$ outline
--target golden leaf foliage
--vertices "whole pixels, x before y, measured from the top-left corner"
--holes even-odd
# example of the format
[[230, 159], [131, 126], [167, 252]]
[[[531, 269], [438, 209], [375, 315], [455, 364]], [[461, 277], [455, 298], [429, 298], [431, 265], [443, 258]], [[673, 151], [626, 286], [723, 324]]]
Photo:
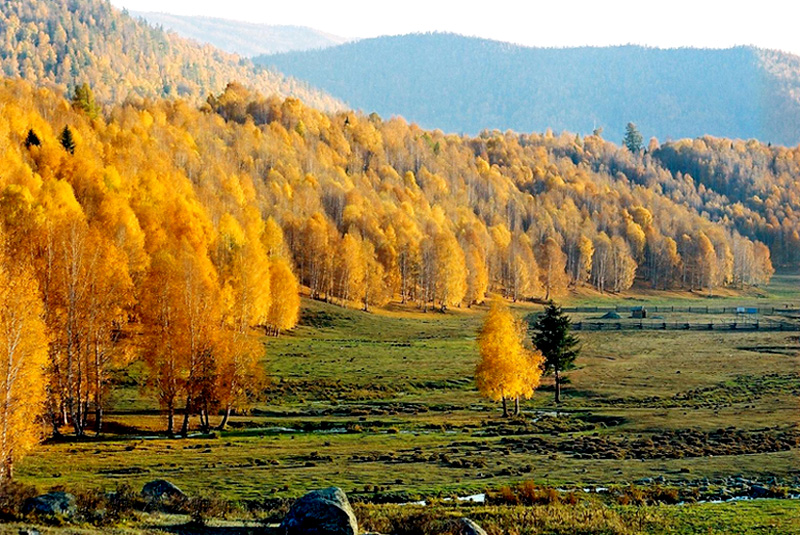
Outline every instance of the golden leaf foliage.
[[10, 263], [2, 250], [0, 250], [0, 482], [13, 476], [13, 464], [41, 440], [43, 435], [40, 420], [45, 410], [45, 369], [47, 365], [47, 335], [43, 309], [36, 280], [29, 269]]
[[43, 0], [8, 0], [0, 13], [0, 27], [9, 29], [0, 35], [0, 67], [4, 76], [22, 78], [42, 85], [56, 84], [71, 91], [76, 87], [76, 107], [85, 109], [93, 119], [97, 112], [90, 95], [86, 95], [84, 84], [89, 83], [101, 102], [120, 102], [130, 97], [185, 97], [198, 101], [222, 90], [229, 80], [240, 80], [266, 93], [301, 97], [306, 102], [324, 109], [338, 109], [341, 105], [335, 99], [300, 82], [264, 68], [255, 66], [249, 61], [152, 26], [112, 7], [109, 3], [101, 0], [82, 0], [77, 9], [68, 2]]
[[[50, 332], [48, 418], [56, 430], [67, 422], [80, 434], [102, 410], [107, 373], [130, 356], [123, 342], [135, 339], [149, 371], [149, 383], [168, 415], [184, 408], [210, 426], [209, 415], [246, 406], [258, 380], [253, 372], [262, 348], [252, 343], [256, 326], [276, 335], [298, 323], [301, 285], [312, 297], [371, 308], [393, 298], [426, 306], [447, 308], [480, 303], [490, 291], [518, 299], [547, 297], [564, 291], [568, 284], [590, 280], [599, 290], [624, 291], [637, 276], [665, 288], [765, 283], [772, 271], [766, 247], [702, 216], [691, 204], [658, 191], [608, 173], [605, 161], [628, 162], [632, 155], [592, 135], [580, 147], [572, 138], [492, 132], [472, 138], [424, 131], [401, 120], [352, 113], [324, 114], [293, 99], [265, 98], [235, 84], [200, 109], [183, 100], [133, 101], [108, 108], [95, 117], [50, 91], [15, 80], [0, 83], [0, 147], [0, 221], [7, 230], [8, 261], [15, 266], [32, 266]], [[665, 171], [647, 159], [636, 169], [666, 179]], [[67, 125], [73, 134], [74, 152], [65, 150], [58, 137]], [[103, 289], [114, 289], [112, 300], [99, 299]], [[673, 191], [688, 192], [692, 183], [685, 180]], [[103, 357], [94, 362], [94, 347]]]
[[499, 301], [495, 301], [487, 314], [477, 339], [480, 357], [475, 373], [476, 383], [481, 394], [495, 401], [511, 399], [520, 397], [529, 399], [539, 384], [544, 360], [539, 352], [526, 349], [523, 343], [525, 336], [525, 330], [522, 322], [515, 320], [508, 308]]

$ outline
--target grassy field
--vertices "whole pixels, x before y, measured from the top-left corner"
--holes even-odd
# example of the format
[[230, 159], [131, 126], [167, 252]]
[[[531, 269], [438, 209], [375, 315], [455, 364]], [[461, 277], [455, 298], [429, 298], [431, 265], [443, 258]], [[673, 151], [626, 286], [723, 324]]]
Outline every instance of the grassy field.
[[[701, 487], [724, 490], [735, 477], [788, 488], [800, 487], [800, 431], [798, 427], [800, 376], [797, 332], [581, 332], [582, 353], [564, 391], [565, 401], [557, 408], [553, 402], [552, 380], [546, 378], [532, 400], [524, 402], [524, 418], [509, 423], [501, 418], [499, 406], [480, 397], [471, 378], [477, 359], [475, 336], [486, 307], [427, 313], [397, 306], [371, 314], [306, 299], [300, 327], [280, 338], [265, 340], [265, 363], [272, 385], [250, 414], [235, 416], [228, 431], [174, 441], [159, 435], [165, 424], [150, 396], [135, 385], [142, 371], [135, 365], [120, 375], [126, 387], [118, 391], [105, 437], [45, 444], [27, 457], [18, 469], [19, 479], [45, 489], [55, 486], [109, 489], [122, 482], [136, 486], [163, 477], [192, 493], [214, 493], [231, 500], [263, 500], [300, 495], [307, 490], [331, 485], [341, 486], [354, 499], [406, 500], [467, 495], [528, 480], [565, 489], [618, 486], [654, 479], [687, 495]], [[665, 294], [645, 291], [615, 299], [585, 293], [564, 299], [569, 305], [660, 304], [726, 306], [782, 306], [800, 303], [799, 277], [783, 273], [769, 288], [711, 298], [686, 292]], [[755, 523], [799, 512], [794, 502], [764, 502], [658, 509], [662, 524], [681, 526], [677, 533], [739, 533], [723, 520], [746, 510]], [[542, 310], [538, 304], [514, 305], [520, 317]], [[764, 531], [799, 533], [797, 522], [779, 520], [782, 531]]]

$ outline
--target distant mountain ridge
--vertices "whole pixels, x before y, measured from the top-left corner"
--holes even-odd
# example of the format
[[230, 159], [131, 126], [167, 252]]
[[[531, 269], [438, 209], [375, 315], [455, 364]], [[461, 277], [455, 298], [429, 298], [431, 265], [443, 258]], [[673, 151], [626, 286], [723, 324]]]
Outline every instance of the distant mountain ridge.
[[150, 23], [175, 32], [183, 37], [210, 44], [225, 51], [247, 57], [268, 54], [324, 48], [345, 43], [348, 39], [311, 28], [298, 26], [262, 24], [208, 17], [185, 16], [156, 12], [141, 12], [133, 11], [129, 14], [143, 19]]
[[250, 61], [155, 28], [112, 7], [107, 0], [3, 0], [0, 10], [0, 71], [3, 76], [28, 80], [34, 83], [57, 86], [69, 93], [76, 84], [89, 83], [100, 102], [121, 102], [130, 97], [181, 97], [201, 103], [211, 94], [221, 92], [228, 83], [236, 81], [267, 95], [292, 96], [302, 99], [306, 104], [325, 110], [341, 109], [342, 103], [307, 84], [254, 64]]
[[476, 38], [434, 33], [367, 39], [322, 50], [256, 57], [255, 62], [274, 67], [322, 88], [356, 108], [386, 116], [399, 115], [426, 128], [437, 128], [450, 132], [476, 133], [484, 129], [509, 129], [522, 132], [552, 130], [588, 133], [603, 127], [605, 138], [620, 143], [627, 122], [635, 122], [645, 138], [674, 139], [707, 135], [736, 138], [754, 138], [790, 146], [800, 142], [800, 58], [782, 52], [745, 47], [726, 49], [658, 49], [635, 46], [568, 48], [531, 48]]

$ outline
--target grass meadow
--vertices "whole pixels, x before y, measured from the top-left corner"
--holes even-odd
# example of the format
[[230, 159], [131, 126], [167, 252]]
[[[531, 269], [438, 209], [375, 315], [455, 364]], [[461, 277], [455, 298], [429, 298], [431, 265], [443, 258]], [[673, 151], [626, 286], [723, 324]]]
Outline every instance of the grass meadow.
[[[732, 491], [725, 487], [736, 478], [789, 489], [800, 487], [800, 397], [800, 362], [797, 332], [642, 331], [579, 332], [583, 350], [564, 390], [564, 403], [554, 406], [552, 380], [546, 377], [532, 399], [523, 402], [523, 419], [503, 420], [498, 404], [480, 397], [471, 378], [478, 358], [475, 337], [486, 307], [422, 313], [411, 307], [396, 305], [371, 313], [304, 299], [301, 326], [279, 338], [264, 338], [264, 365], [271, 380], [267, 391], [248, 413], [234, 416], [227, 431], [170, 440], [161, 433], [166, 422], [148, 392], [140, 387], [144, 371], [136, 364], [118, 372], [118, 385], [104, 436], [47, 443], [33, 451], [17, 469], [19, 480], [45, 490], [53, 487], [109, 489], [124, 483], [137, 487], [155, 478], [167, 478], [189, 493], [215, 495], [241, 504], [297, 497], [308, 490], [336, 484], [357, 502], [439, 500], [501, 489], [529, 481], [545, 487], [579, 491], [579, 505], [541, 506], [541, 519], [525, 521], [537, 529], [517, 533], [554, 533], [547, 518], [594, 503], [609, 516], [592, 533], [800, 533], [800, 510], [796, 500], [770, 500], [720, 504], [631, 506], [581, 489], [622, 488], [653, 483], [679, 490], [680, 498]], [[708, 297], [703, 294], [650, 292], [644, 289], [614, 298], [576, 291], [562, 301], [568, 306], [658, 305], [703, 306], [798, 306], [798, 275], [780, 273], [769, 288]], [[463, 505], [477, 520], [484, 519], [491, 533], [508, 532], [509, 518], [524, 518], [539, 509]], [[393, 530], [389, 517], [412, 514], [395, 506], [363, 505], [364, 525]], [[512, 307], [521, 318], [541, 310], [541, 305], [520, 302]], [[445, 518], [455, 505], [439, 502]], [[702, 314], [695, 314], [692, 321], [710, 320]], [[575, 321], [593, 316], [576, 314]]]

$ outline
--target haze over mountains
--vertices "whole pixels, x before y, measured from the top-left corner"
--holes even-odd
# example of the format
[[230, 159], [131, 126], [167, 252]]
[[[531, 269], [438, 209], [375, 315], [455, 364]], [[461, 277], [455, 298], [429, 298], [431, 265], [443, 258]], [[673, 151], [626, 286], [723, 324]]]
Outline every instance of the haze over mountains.
[[782, 52], [745, 47], [729, 49], [659, 49], [630, 46], [597, 48], [541, 49], [449, 34], [416, 34], [362, 40], [326, 49], [259, 57], [254, 60], [306, 81], [368, 113], [374, 111], [383, 116], [399, 115], [426, 128], [438, 128], [448, 132], [476, 133], [484, 129], [509, 129], [521, 132], [552, 130], [588, 133], [603, 127], [605, 138], [619, 143], [629, 120], [636, 123], [646, 139], [653, 136], [663, 140], [708, 135], [759, 140], [794, 146], [800, 139], [800, 58]]
[[0, 10], [0, 70], [5, 77], [19, 77], [35, 83], [56, 85], [66, 92], [78, 84], [89, 83], [100, 102], [120, 102], [129, 97], [183, 97], [195, 102], [204, 101], [210, 93], [219, 93], [231, 80], [243, 83], [263, 93], [298, 97], [311, 106], [329, 110], [341, 108], [341, 103], [305, 83], [255, 65], [250, 61], [155, 28], [111, 7], [106, 0], [55, 1], [51, 0], [6, 0]]
[[225, 51], [248, 57], [260, 55], [323, 48], [341, 44], [349, 40], [311, 28], [298, 26], [259, 24], [216, 18], [192, 16], [184, 16], [165, 13], [147, 12], [130, 12], [134, 16], [143, 18], [150, 23], [171, 30], [184, 37], [210, 44]]

